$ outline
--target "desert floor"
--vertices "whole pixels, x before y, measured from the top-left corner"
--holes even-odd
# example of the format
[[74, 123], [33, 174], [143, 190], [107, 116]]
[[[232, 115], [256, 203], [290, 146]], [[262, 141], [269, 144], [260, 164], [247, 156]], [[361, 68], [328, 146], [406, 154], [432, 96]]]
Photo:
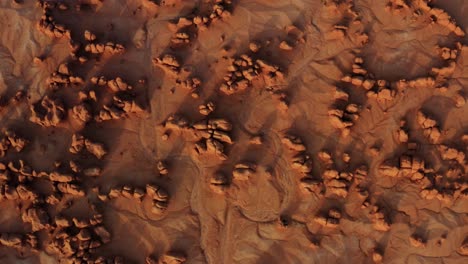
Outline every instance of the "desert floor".
[[468, 35], [468, 0], [15, 0], [0, 0], [0, 263], [154, 263], [158, 264], [197, 263], [346, 263], [468, 264]]

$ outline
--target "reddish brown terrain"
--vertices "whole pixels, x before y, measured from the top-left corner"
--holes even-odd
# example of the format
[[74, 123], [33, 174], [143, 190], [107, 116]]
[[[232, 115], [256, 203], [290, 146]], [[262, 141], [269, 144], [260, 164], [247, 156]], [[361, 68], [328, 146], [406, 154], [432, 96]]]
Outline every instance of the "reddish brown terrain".
[[468, 35], [468, 0], [60, 0], [1, 0], [0, 11], [0, 263], [110, 263], [178, 264], [183, 263], [322, 263], [468, 264]]

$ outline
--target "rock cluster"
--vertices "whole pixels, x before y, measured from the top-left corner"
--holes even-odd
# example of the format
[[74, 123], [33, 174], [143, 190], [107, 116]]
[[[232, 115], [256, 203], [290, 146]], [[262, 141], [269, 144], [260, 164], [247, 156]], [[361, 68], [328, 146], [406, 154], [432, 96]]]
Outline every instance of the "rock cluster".
[[327, 12], [322, 15], [329, 16], [333, 16], [340, 20], [334, 23], [328, 28], [323, 29], [324, 34], [323, 38], [328, 41], [344, 41], [346, 37], [360, 46], [362, 46], [368, 42], [368, 37], [366, 33], [364, 33], [364, 26], [360, 18], [360, 16], [354, 9], [354, 1], [350, 0], [346, 0], [342, 1], [322, 1], [324, 8]]
[[[195, 28], [198, 27], [194, 23], [194, 19], [191, 17], [180, 17], [175, 21], [169, 24], [169, 29], [174, 32], [171, 38], [171, 42], [174, 47], [179, 47], [184, 45], [190, 43], [195, 36], [196, 32]], [[208, 22], [208, 18], [204, 18], [205, 22]], [[203, 22], [203, 18], [202, 20], [201, 22]]]
[[85, 149], [90, 153], [96, 157], [96, 158], [101, 159], [107, 154], [107, 150], [103, 144], [94, 142], [86, 138], [79, 134], [74, 134], [72, 137], [72, 141], [69, 150], [71, 153], [76, 154], [80, 152]]
[[278, 103], [277, 108], [279, 110], [284, 112], [289, 109], [290, 104], [290, 100], [288, 95], [287, 92], [275, 89], [267, 89], [268, 93], [269, 91], [270, 93], [274, 99], [276, 99]]
[[448, 170], [444, 175], [437, 173], [427, 180], [425, 184], [421, 186], [420, 196], [423, 198], [428, 200], [435, 199], [448, 203], [454, 202], [457, 198], [462, 198], [466, 199], [468, 196], [468, 185], [465, 180], [463, 180], [464, 175], [466, 175], [464, 169], [459, 167], [455, 167]]
[[36, 235], [32, 233], [24, 234], [26, 235], [15, 233], [0, 233], [0, 245], [11, 248], [19, 250], [29, 249], [32, 250], [38, 250], [38, 239]]
[[38, 1], [39, 5], [43, 10], [43, 14], [38, 24], [38, 29], [43, 32], [48, 36], [54, 38], [61, 38], [64, 36], [71, 38], [71, 31], [63, 25], [56, 22], [52, 15], [53, 10], [60, 6], [56, 2], [50, 1]]
[[[9, 162], [7, 167], [2, 163], [0, 163], [0, 200], [13, 200], [17, 199], [27, 201], [39, 202], [43, 200], [47, 203], [54, 204], [64, 194], [69, 194], [77, 196], [84, 196], [84, 192], [79, 185], [76, 177], [70, 174], [53, 171], [49, 173], [35, 171], [21, 160], [20, 159], [17, 165], [15, 162]], [[44, 197], [38, 194], [34, 188], [33, 189], [34, 183], [39, 179], [47, 180], [52, 183], [53, 193]]]
[[428, 171], [426, 168], [425, 163], [423, 159], [416, 156], [412, 156], [402, 155], [399, 160], [399, 168], [400, 174], [401, 176], [410, 178], [412, 181], [417, 182], [423, 179], [425, 175]]
[[206, 30], [210, 24], [215, 22], [215, 21], [229, 17], [231, 13], [233, 8], [233, 4], [231, 0], [216, 0], [208, 2], [210, 5], [207, 9], [207, 11], [199, 11], [199, 9], [193, 11], [190, 15], [176, 19], [176, 20], [169, 24], [169, 28], [173, 33], [174, 31], [171, 41], [173, 48], [183, 47], [188, 44], [196, 37], [199, 30], [202, 31]]
[[441, 132], [439, 127], [436, 121], [428, 116], [424, 113], [422, 111], [418, 111], [417, 116], [417, 122], [423, 130], [423, 132], [426, 137], [429, 141], [429, 142], [433, 144], [437, 144], [439, 141], [440, 136], [441, 138]]
[[200, 95], [200, 91], [202, 83], [201, 79], [193, 75], [190, 67], [183, 67], [179, 61], [174, 55], [169, 54], [165, 54], [157, 58], [153, 59], [153, 64], [159, 66], [167, 73], [170, 78], [175, 79], [175, 86], [182, 89], [190, 92], [193, 98], [198, 98]]
[[352, 174], [345, 172], [339, 172], [335, 170], [331, 169], [327, 170], [325, 170], [322, 175], [323, 180], [326, 187], [326, 194], [329, 195], [333, 194], [342, 197], [346, 197], [348, 194], [348, 189], [352, 179]]
[[170, 76], [175, 77], [177, 76], [181, 69], [181, 64], [180, 64], [178, 59], [173, 55], [169, 54], [165, 54], [158, 58], [152, 60], [154, 65], [158, 65], [164, 69], [166, 73], [168, 73]]
[[48, 214], [44, 208], [38, 207], [29, 207], [22, 215], [22, 219], [24, 223], [30, 223], [32, 227], [32, 231], [34, 232], [50, 228], [50, 218]]
[[398, 13], [405, 9], [409, 9], [410, 8], [404, 0], [389, 0], [386, 5], [386, 9], [387, 11], [391, 11], [395, 13]]
[[223, 19], [228, 17], [231, 15], [231, 11], [233, 2], [232, 0], [215, 0], [212, 6], [211, 11], [209, 15], [209, 18], [211, 23], [219, 19]]
[[[348, 101], [348, 96], [343, 96], [335, 102], [335, 108], [331, 108], [328, 112], [329, 120], [332, 126], [336, 128], [341, 130], [342, 136], [346, 136], [350, 134], [350, 129], [359, 118], [360, 108], [357, 104], [351, 103], [348, 104], [347, 99]], [[340, 94], [346, 94], [343, 91], [339, 91]]]
[[0, 157], [4, 157], [6, 153], [9, 149], [13, 149], [17, 152], [21, 152], [26, 146], [29, 142], [29, 141], [12, 131], [7, 130], [2, 134], [4, 135], [0, 135]]
[[116, 43], [112, 42], [107, 42], [105, 43], [90, 43], [85, 45], [84, 50], [87, 52], [94, 54], [102, 54], [106, 52], [110, 54], [121, 54], [125, 52], [125, 47], [121, 44]]
[[104, 42], [99, 42], [97, 36], [93, 33], [88, 30], [85, 30], [84, 35], [84, 37], [87, 43], [84, 47], [84, 51], [93, 54], [101, 54], [105, 53], [114, 54], [121, 54], [125, 52], [125, 47], [121, 44], [110, 41]]
[[[30, 227], [31, 232], [23, 235], [6, 233], [0, 234], [0, 244], [20, 250], [29, 249], [37, 250], [42, 247], [48, 254], [55, 254], [62, 258], [67, 259], [68, 263], [75, 263], [94, 259], [91, 255], [102, 245], [110, 242], [110, 234], [103, 225], [103, 214], [94, 214], [89, 220], [82, 220], [61, 216], [59, 211], [57, 216], [52, 216], [48, 207], [57, 205], [63, 199], [65, 194], [83, 196], [84, 192], [78, 184], [78, 180], [74, 175], [53, 171], [49, 173], [45, 172], [38, 172], [32, 169], [21, 160], [17, 163], [11, 162], [6, 166], [0, 162], [0, 199], [30, 201], [28, 205], [21, 210], [21, 220]], [[52, 190], [46, 195], [43, 190], [35, 189], [38, 184], [34, 184], [38, 179], [51, 181]], [[43, 231], [51, 235], [47, 240], [41, 240], [43, 245], [39, 244], [36, 234]], [[66, 209], [70, 205], [66, 205], [62, 208]], [[109, 263], [104, 261], [95, 263]]]
[[[83, 44], [81, 40], [76, 38], [77, 34], [69, 29], [64, 25], [57, 22], [53, 16], [56, 12], [64, 12], [69, 10], [68, 5], [60, 1], [44, 1], [40, 0], [38, 5], [43, 9], [43, 14], [38, 24], [38, 29], [53, 38], [61, 38], [65, 36], [69, 39], [69, 43], [71, 51], [70, 56], [72, 59], [77, 60], [81, 63], [88, 61], [89, 54], [98, 54], [100, 55], [104, 53], [115, 54], [122, 54], [125, 50], [124, 45], [110, 41], [98, 41], [98, 37], [88, 30], [85, 30], [83, 34], [85, 43]], [[60, 83], [81, 83], [82, 79], [79, 77], [70, 76], [70, 77], [65, 76], [61, 73], [54, 73], [50, 80], [53, 84]], [[82, 7], [90, 8], [92, 4], [76, 4], [76, 10], [80, 11]], [[38, 62], [42, 60], [37, 57]]]
[[71, 84], [79, 85], [84, 83], [84, 81], [81, 77], [73, 75], [70, 70], [67, 64], [63, 63], [59, 65], [58, 70], [53, 72], [49, 78], [47, 80], [49, 87], [57, 87], [60, 85], [66, 85], [64, 86]]
[[374, 85], [376, 81], [368, 76], [368, 72], [364, 69], [362, 65], [363, 63], [363, 59], [359, 57], [354, 58], [354, 63], [352, 67], [352, 75], [345, 75], [345, 76], [341, 78], [341, 81], [345, 83], [349, 83], [357, 87], [361, 87], [367, 90], [370, 90]]
[[367, 98], [372, 98], [376, 99], [378, 103], [384, 104], [391, 101], [396, 97], [397, 93], [397, 91], [393, 89], [389, 86], [391, 84], [384, 80], [377, 80], [375, 86], [374, 84], [374, 88], [370, 89], [369, 90], [366, 95], [369, 97]]
[[214, 154], [225, 161], [226, 157], [223, 143], [232, 144], [233, 142], [228, 132], [232, 130], [232, 126], [230, 122], [224, 119], [218, 118], [208, 118], [192, 125], [195, 134], [198, 138], [202, 138], [195, 144], [195, 151], [199, 154]]
[[304, 151], [305, 152], [300, 152], [293, 157], [291, 161], [292, 161], [292, 163], [291, 167], [299, 172], [300, 174], [305, 175], [310, 174], [313, 168], [313, 162], [311, 157], [308, 153]]
[[323, 180], [319, 177], [315, 176], [312, 172], [313, 166], [313, 160], [301, 138], [297, 136], [290, 133], [285, 134], [281, 140], [284, 146], [291, 151], [295, 152], [290, 160], [291, 168], [299, 174], [300, 180], [300, 184], [303, 190], [307, 192], [314, 193], [317, 195], [322, 195], [324, 191]]
[[428, 5], [428, 1], [415, 1], [411, 2], [400, 0], [389, 0], [385, 9], [396, 14], [403, 13], [404, 11], [408, 11], [413, 12], [412, 15], [416, 18], [422, 15], [423, 11], [431, 17], [431, 23], [439, 25], [454, 33], [458, 37], [463, 37], [465, 34], [463, 30], [458, 26], [456, 24], [453, 18], [452, 18], [443, 10], [439, 8], [432, 7]]
[[74, 119], [79, 121], [85, 124], [92, 120], [93, 116], [92, 109], [90, 104], [86, 102], [83, 102], [79, 104], [72, 107], [71, 115]]
[[113, 79], [107, 81], [105, 77], [103, 76], [99, 76], [101, 77], [93, 77], [90, 81], [101, 86], [104, 81], [113, 93], [124, 91], [128, 91], [133, 89], [133, 87], [125, 82], [121, 77], [117, 77]]
[[54, 225], [56, 228], [50, 240], [45, 247], [46, 252], [50, 254], [55, 254], [61, 257], [67, 259], [68, 263], [84, 262], [101, 263], [120, 263], [115, 261], [108, 262], [110, 261], [102, 257], [93, 257], [92, 254], [95, 253], [98, 248], [110, 242], [111, 238], [111, 235], [108, 230], [104, 227], [102, 214], [94, 214], [92, 218], [84, 220], [85, 219], [70, 218], [72, 219], [62, 216], [58, 216], [53, 219]]
[[385, 232], [389, 230], [390, 228], [390, 224], [387, 217], [382, 208], [376, 205], [372, 205], [374, 206], [370, 206], [369, 217], [375, 230], [379, 231], [383, 231]]
[[405, 120], [401, 120], [399, 129], [396, 130], [394, 134], [394, 138], [396, 139], [398, 143], [407, 143], [409, 139], [409, 129]]
[[433, 67], [431, 71], [431, 74], [435, 76], [436, 80], [436, 81], [440, 82], [447, 79], [452, 76], [455, 71], [456, 67], [456, 62], [454, 61], [449, 61], [447, 66], [444, 66], [439, 68]]
[[456, 48], [452, 49], [451, 49], [447, 47], [441, 47], [437, 46], [437, 51], [439, 56], [444, 60], [453, 60], [457, 59], [459, 53], [462, 48], [462, 44], [458, 42], [456, 45]]
[[329, 209], [328, 212], [321, 215], [315, 217], [314, 220], [317, 223], [323, 226], [331, 228], [336, 228], [339, 224], [342, 216], [340, 211], [336, 209]]
[[390, 160], [384, 162], [379, 166], [379, 171], [382, 175], [392, 177], [401, 177], [409, 179], [413, 183], [418, 185], [421, 189], [420, 194], [421, 197], [428, 200], [435, 199], [449, 203], [454, 201], [459, 197], [466, 197], [468, 193], [468, 186], [463, 179], [466, 169], [466, 161], [464, 153], [453, 148], [448, 147], [444, 145], [437, 145], [436, 149], [440, 152], [441, 162], [447, 163], [449, 169], [436, 171], [425, 163], [423, 159], [412, 153], [416, 149], [410, 149], [408, 154], [402, 154], [399, 158], [398, 166]]
[[190, 92], [192, 97], [194, 98], [198, 98], [200, 95], [200, 88], [202, 83], [200, 79], [196, 77], [190, 77], [188, 78], [183, 80], [177, 79], [176, 82], [176, 87], [180, 87], [185, 90]]
[[366, 90], [366, 94], [368, 98], [372, 98], [376, 100], [381, 104], [385, 104], [385, 103], [393, 100], [397, 94], [397, 91], [392, 88], [392, 83], [388, 82], [384, 80], [375, 80], [369, 72], [363, 68], [364, 59], [360, 57], [356, 57], [352, 66], [352, 75], [345, 75], [341, 80], [342, 82], [351, 84], [356, 87], [360, 87]]
[[121, 197], [129, 199], [134, 199], [140, 202], [143, 200], [145, 193], [146, 192], [142, 189], [137, 187], [133, 187], [128, 185], [124, 185], [124, 186], [115, 187], [111, 189], [110, 190], [108, 194], [99, 193], [99, 198], [104, 201], [108, 200], [109, 199], [115, 199]]
[[237, 58], [231, 60], [231, 64], [228, 68], [228, 72], [224, 78], [224, 82], [220, 87], [220, 91], [227, 95], [230, 95], [244, 90], [251, 86], [254, 81], [261, 79], [266, 87], [271, 87], [282, 83], [284, 76], [282, 72], [278, 66], [270, 64], [263, 60], [259, 59], [255, 59], [244, 53]]
[[147, 184], [146, 187], [146, 194], [152, 199], [153, 203], [152, 212], [156, 214], [160, 214], [165, 212], [168, 206], [169, 202], [169, 193], [164, 189], [160, 186], [152, 184]]
[[300, 179], [300, 184], [304, 190], [305, 190], [308, 192], [315, 193], [320, 195], [323, 194], [324, 190], [323, 181], [322, 179], [318, 177], [314, 177], [310, 175], [307, 175], [307, 176]]
[[[95, 76], [90, 79], [91, 83], [100, 87], [106, 87], [112, 95], [112, 100], [108, 103], [102, 106], [102, 108], [96, 116], [94, 116], [94, 120], [98, 122], [121, 119], [128, 117], [131, 114], [137, 114], [145, 111], [142, 105], [137, 102], [137, 95], [134, 91], [133, 86], [129, 84], [120, 77], [108, 80], [105, 76]], [[94, 91], [90, 91], [89, 95], [82, 93], [82, 103], [77, 106], [79, 110], [86, 118], [78, 117], [82, 120], [89, 120], [90, 111], [91, 107], [90, 104], [99, 101]]]
[[329, 152], [322, 150], [317, 155], [320, 162], [321, 172], [320, 176], [311, 177], [311, 176], [301, 179], [302, 183], [309, 191], [313, 190], [317, 194], [328, 196], [328, 197], [333, 196], [346, 198], [351, 188], [355, 189], [362, 196], [366, 196], [366, 192], [364, 188], [361, 184], [368, 176], [368, 167], [364, 165], [359, 166], [352, 170], [348, 168], [349, 164], [350, 158], [345, 152], [343, 155], [343, 160], [347, 167], [346, 169], [341, 171], [337, 170], [332, 156]]
[[[433, 20], [433, 23], [435, 23], [446, 28], [450, 31], [454, 33], [457, 37], [464, 37], [465, 33], [460, 27], [456, 25], [456, 23], [453, 18], [450, 17], [444, 10], [437, 8], [432, 8], [428, 6], [424, 3], [423, 8], [424, 6], [424, 11], [428, 11], [430, 15]], [[422, 2], [424, 1], [420, 1], [418, 2]]]
[[445, 160], [454, 161], [463, 166], [464, 165], [466, 164], [466, 157], [465, 153], [454, 148], [449, 147], [445, 145], [442, 144], [437, 146], [437, 148], [441, 156], [442, 160]]
[[52, 99], [47, 96], [45, 96], [41, 101], [31, 105], [30, 108], [31, 112], [30, 121], [45, 127], [57, 126], [61, 121], [65, 119], [65, 109], [62, 103], [59, 99]]
[[286, 134], [281, 140], [283, 144], [284, 145], [289, 149], [293, 151], [301, 152], [306, 150], [306, 147], [303, 142], [301, 138], [292, 134]]
[[133, 199], [141, 203], [147, 196], [152, 202], [152, 213], [159, 215], [165, 212], [169, 204], [169, 195], [167, 191], [162, 187], [158, 185], [154, 184], [148, 184], [143, 188], [135, 187], [128, 185], [113, 187], [106, 193], [99, 191], [98, 198], [103, 201], [106, 201], [114, 199], [121, 198]]
[[399, 157], [398, 165], [395, 165], [392, 160], [387, 160], [383, 162], [379, 167], [379, 171], [382, 175], [390, 177], [405, 177], [416, 183], [420, 182], [424, 179], [426, 174], [434, 171], [427, 167], [424, 160], [416, 155], [404, 154]]
[[114, 120], [121, 119], [126, 117], [130, 114], [135, 114], [144, 112], [143, 108], [136, 100], [134, 95], [126, 93], [127, 94], [117, 94], [113, 96], [112, 101], [109, 105], [104, 105], [97, 116], [94, 117], [97, 122], [101, 122], [109, 120]]
[[200, 107], [198, 108], [200, 113], [201, 114], [206, 116], [212, 113], [216, 108], [215, 102], [214, 104], [212, 101], [206, 103], [198, 106]]
[[161, 126], [166, 129], [167, 129], [168, 132], [164, 133], [163, 137], [166, 141], [169, 137], [170, 133], [170, 129], [181, 130], [189, 130], [189, 122], [187, 118], [182, 115], [178, 114], [171, 114], [162, 124]]

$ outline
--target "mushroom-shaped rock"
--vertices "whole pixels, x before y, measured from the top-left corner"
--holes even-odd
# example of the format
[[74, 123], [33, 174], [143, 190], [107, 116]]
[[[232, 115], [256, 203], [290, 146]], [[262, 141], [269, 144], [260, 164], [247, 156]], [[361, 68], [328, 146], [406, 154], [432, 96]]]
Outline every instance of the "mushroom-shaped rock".
[[70, 152], [75, 154], [79, 152], [84, 148], [85, 144], [85, 139], [82, 135], [76, 134], [75, 133], [72, 137], [72, 142], [69, 150]]
[[162, 214], [167, 210], [168, 204], [169, 203], [161, 201], [155, 200], [153, 202], [153, 206], [151, 210], [152, 213], [155, 214]]
[[372, 254], [372, 261], [377, 264], [380, 263], [382, 263], [383, 259], [383, 257], [381, 253], [377, 251], [374, 251]]
[[228, 121], [224, 119], [220, 118], [216, 119], [209, 119], [208, 122], [208, 127], [216, 130], [231, 131], [232, 129], [232, 124]]
[[89, 31], [90, 30], [85, 30], [84, 35], [84, 36], [87, 41], [91, 41], [90, 42], [95, 40], [96, 39], [96, 35]]
[[400, 172], [398, 168], [394, 166], [383, 164], [379, 167], [379, 171], [382, 175], [390, 177], [396, 177], [398, 176]]
[[426, 246], [426, 241], [420, 235], [416, 234], [412, 234], [409, 238], [410, 245], [414, 247], [423, 248]]
[[61, 227], [70, 227], [72, 223], [70, 220], [62, 216], [56, 216], [55, 218], [55, 222], [56, 226]]
[[458, 249], [456, 250], [459, 254], [464, 256], [468, 256], [468, 237], [466, 237]]
[[285, 135], [282, 139], [282, 143], [290, 149], [296, 151], [304, 151], [306, 150], [305, 146], [300, 138], [296, 136], [290, 135]]
[[49, 179], [52, 181], [56, 182], [60, 182], [65, 183], [70, 182], [74, 180], [74, 177], [72, 175], [64, 174], [57, 172], [51, 172], [49, 175]]
[[20, 248], [22, 245], [22, 239], [21, 235], [12, 233], [4, 233], [0, 234], [0, 244], [7, 247], [18, 248]]
[[179, 252], [169, 251], [171, 252], [167, 252], [159, 258], [158, 264], [180, 264], [185, 262], [186, 260], [185, 254]]
[[181, 65], [180, 64], [175, 56], [168, 54], [166, 54], [161, 57], [154, 59], [153, 58], [153, 63], [157, 65], [160, 65], [166, 72], [172, 74], [170, 75], [175, 76], [179, 73]]
[[108, 154], [107, 153], [103, 144], [99, 143], [93, 142], [87, 139], [85, 139], [85, 146], [88, 152], [89, 152], [95, 156], [99, 159], [102, 159], [104, 155]]
[[166, 162], [165, 162], [161, 160], [159, 161], [158, 161], [156, 166], [158, 171], [161, 175], [165, 175], [169, 173], [168, 168]]
[[100, 168], [96, 167], [90, 167], [92, 168], [87, 168], [83, 170], [83, 174], [86, 176], [91, 177], [96, 177], [101, 175], [102, 170]]
[[300, 183], [300, 184], [303, 188], [305, 191], [317, 194], [319, 194], [323, 193], [323, 183], [321, 179], [318, 179], [314, 177], [308, 176], [301, 178]]
[[215, 130], [214, 129], [212, 136], [214, 138], [220, 141], [225, 143], [232, 144], [233, 142], [230, 136], [226, 133], [221, 131]]
[[84, 228], [82, 229], [81, 229], [77, 235], [77, 238], [81, 241], [87, 241], [91, 240], [91, 233], [88, 229]]
[[101, 242], [105, 244], [109, 243], [111, 239], [111, 235], [104, 226], [96, 226], [94, 229], [94, 233], [100, 238]]
[[147, 195], [150, 195], [148, 196], [154, 199], [156, 196], [157, 191], [161, 188], [160, 187], [156, 185], [152, 184], [147, 184], [146, 187], [146, 191]]
[[57, 185], [57, 189], [61, 192], [65, 194], [69, 194], [77, 196], [84, 196], [85, 194], [84, 192], [78, 185], [70, 183], [58, 183]]
[[87, 220], [82, 219], [82, 220], [75, 218], [72, 219], [74, 225], [78, 228], [82, 229], [85, 228], [89, 227], [90, 225], [89, 221]]
[[223, 173], [219, 172], [215, 173], [214, 173], [210, 179], [210, 188], [216, 193], [224, 193], [229, 184], [229, 180], [227, 176]]
[[152, 256], [148, 256], [147, 258], [146, 256], [145, 263], [146, 264], [158, 264], [158, 262], [156, 258]]
[[312, 168], [312, 161], [311, 157], [307, 153], [301, 152], [292, 158], [292, 168], [297, 169], [302, 173], [305, 174], [311, 172]]

